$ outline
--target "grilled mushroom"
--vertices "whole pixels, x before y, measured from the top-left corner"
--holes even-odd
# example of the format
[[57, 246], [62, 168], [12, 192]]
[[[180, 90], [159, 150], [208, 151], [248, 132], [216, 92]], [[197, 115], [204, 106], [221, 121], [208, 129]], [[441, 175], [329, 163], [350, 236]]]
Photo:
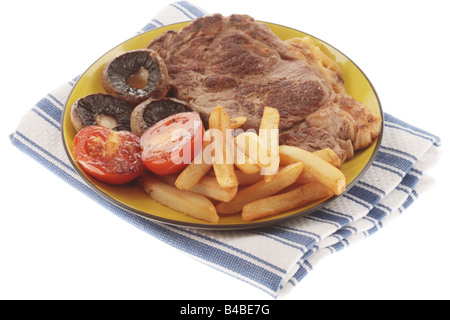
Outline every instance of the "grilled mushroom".
[[133, 108], [134, 107], [117, 97], [110, 94], [98, 93], [96, 94], [91, 94], [79, 99], [72, 105], [71, 114], [72, 123], [76, 131], [80, 131], [83, 127], [95, 125], [102, 125], [111, 129], [118, 131], [124, 130], [131, 131], [130, 126], [130, 119]]
[[178, 113], [187, 112], [191, 112], [192, 108], [186, 103], [173, 98], [163, 98], [161, 99], [150, 99], [136, 106], [132, 113], [130, 122], [131, 124], [131, 131], [136, 135], [140, 136], [149, 128], [155, 124], [159, 121], [171, 115]]
[[161, 98], [165, 96], [170, 89], [168, 72], [163, 59], [159, 56], [157, 52], [149, 49], [139, 49], [124, 53], [111, 60], [103, 69], [102, 82], [104, 88], [107, 92], [118, 96], [131, 104], [136, 105], [150, 98]]

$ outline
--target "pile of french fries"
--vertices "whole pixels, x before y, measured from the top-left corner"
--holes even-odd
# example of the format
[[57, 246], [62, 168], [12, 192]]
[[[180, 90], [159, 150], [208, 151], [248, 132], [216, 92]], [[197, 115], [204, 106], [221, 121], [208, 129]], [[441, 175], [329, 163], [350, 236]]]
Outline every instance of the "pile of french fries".
[[[339, 169], [341, 163], [339, 157], [329, 148], [314, 152], [309, 152], [297, 147], [284, 145], [278, 146], [278, 137], [263, 136], [263, 132], [268, 132], [272, 129], [278, 129], [279, 115], [276, 109], [266, 107], [263, 114], [259, 132], [243, 132], [233, 137], [234, 144], [227, 143], [225, 137], [231, 130], [238, 129], [246, 120], [245, 116], [231, 119], [221, 106], [217, 106], [209, 116], [209, 129], [217, 129], [222, 133], [223, 141], [204, 141], [203, 150], [211, 143], [216, 143], [213, 161], [202, 161], [205, 153], [201, 152], [180, 174], [165, 176], [157, 176], [146, 172], [138, 181], [150, 198], [168, 207], [195, 218], [215, 224], [219, 222], [220, 216], [240, 214], [243, 221], [248, 222], [284, 212], [343, 192], [346, 186], [345, 176]], [[226, 163], [222, 160], [232, 153], [234, 157], [234, 163]], [[258, 151], [251, 150], [256, 147]], [[219, 158], [223, 161], [215, 161]]]

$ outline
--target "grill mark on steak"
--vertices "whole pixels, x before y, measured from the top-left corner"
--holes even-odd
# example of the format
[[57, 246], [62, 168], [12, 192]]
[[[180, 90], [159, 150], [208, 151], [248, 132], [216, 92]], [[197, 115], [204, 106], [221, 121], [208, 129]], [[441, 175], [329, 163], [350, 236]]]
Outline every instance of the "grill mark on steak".
[[333, 94], [331, 85], [319, 71], [307, 62], [294, 57], [286, 44], [281, 40], [265, 25], [254, 21], [254, 19], [246, 15], [232, 15], [226, 18], [219, 14], [198, 18], [180, 31], [170, 31], [153, 40], [148, 47], [157, 51], [166, 62], [173, 94], [176, 98], [188, 102], [206, 121], [214, 107], [221, 104], [231, 117], [246, 115], [247, 120], [242, 129], [258, 129], [264, 106], [276, 108], [280, 114], [280, 130], [288, 129], [322, 106]]

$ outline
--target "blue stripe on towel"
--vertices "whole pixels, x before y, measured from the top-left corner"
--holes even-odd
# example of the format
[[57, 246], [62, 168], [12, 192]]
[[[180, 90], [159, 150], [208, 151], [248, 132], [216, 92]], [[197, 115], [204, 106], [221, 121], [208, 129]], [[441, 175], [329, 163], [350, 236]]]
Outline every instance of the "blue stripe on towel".
[[408, 175], [407, 173], [401, 182], [401, 185], [405, 186], [412, 189], [412, 187], [413, 189], [419, 180], [420, 174], [419, 176], [412, 174], [408, 173]]
[[378, 202], [381, 198], [381, 195], [380, 195], [358, 185], [354, 185], [347, 193], [367, 202], [374, 204]]
[[176, 3], [178, 4], [186, 9], [196, 17], [201, 17], [205, 15], [205, 13], [189, 3], [190, 2], [184, 1], [180, 1]]
[[43, 111], [52, 118], [59, 123], [61, 121], [62, 111], [61, 109], [57, 107], [47, 98], [43, 98], [38, 102], [36, 104], [37, 107]]
[[430, 133], [424, 130], [411, 125], [389, 114], [385, 113], [384, 116], [385, 118], [385, 124], [388, 124], [387, 122], [393, 123], [397, 125], [397, 126], [388, 125], [407, 132], [409, 131], [405, 129], [408, 129], [412, 131], [410, 133], [428, 140], [432, 141], [435, 146], [439, 146], [441, 142], [441, 139], [437, 136]]
[[383, 210], [379, 207], [374, 207], [372, 210], [371, 209], [367, 215], [368, 216], [379, 221], [384, 218], [387, 214], [387, 212]]
[[344, 227], [338, 230], [334, 233], [333, 232], [333, 236], [337, 238], [338, 239], [342, 239], [346, 238], [354, 233], [353, 229]]
[[52, 126], [56, 128], [56, 129], [60, 131], [61, 129], [59, 125], [55, 123], [51, 120], [44, 114], [38, 110], [34, 108], [33, 107], [31, 111], [38, 115], [40, 117]]
[[390, 147], [386, 147], [381, 145], [380, 148], [380, 150], [384, 150], [392, 152], [397, 153], [400, 155], [408, 157], [415, 161], [419, 160], [413, 155], [401, 150], [394, 148]]
[[328, 211], [328, 212], [322, 209], [319, 209], [309, 214], [309, 216], [333, 223], [340, 227], [344, 226], [350, 222], [350, 219], [340, 216], [342, 215], [337, 215], [332, 213]]
[[376, 157], [376, 161], [383, 164], [388, 165], [406, 172], [412, 167], [413, 163], [413, 162], [402, 157], [394, 155], [390, 153], [383, 152], [380, 150], [377, 155]]
[[259, 233], [269, 236], [274, 237], [295, 243], [299, 244], [305, 247], [310, 248], [317, 240], [311, 237], [304, 234], [301, 234], [284, 229], [272, 227], [266, 227], [258, 230], [258, 234]]
[[175, 8], [182, 13], [188, 18], [191, 20], [194, 20], [195, 19], [195, 15], [191, 15], [187, 10], [179, 6], [178, 3], [173, 3], [175, 4], [171, 4], [169, 5]]
[[403, 127], [397, 124], [393, 124], [391, 123], [385, 122], [385, 126], [388, 127], [396, 129], [424, 139], [429, 141], [432, 142], [437, 148], [440, 144], [440, 139], [429, 134], [425, 132], [426, 131], [412, 129], [411, 127], [407, 128], [408, 127]]
[[142, 31], [146, 32], [157, 28], [159, 26], [156, 26], [156, 25], [152, 23], [148, 23], [147, 25], [142, 28]]

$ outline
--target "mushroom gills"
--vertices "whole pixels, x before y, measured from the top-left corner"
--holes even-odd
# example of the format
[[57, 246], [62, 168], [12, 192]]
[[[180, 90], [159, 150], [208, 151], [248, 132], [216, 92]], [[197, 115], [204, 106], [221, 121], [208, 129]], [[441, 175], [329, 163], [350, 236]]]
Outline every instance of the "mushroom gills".
[[73, 104], [71, 111], [71, 117], [72, 123], [76, 131], [80, 131], [83, 127], [95, 125], [101, 125], [117, 131], [131, 131], [130, 124], [130, 120], [133, 107], [119, 98], [109, 94], [97, 93], [99, 94], [92, 94], [79, 99]]
[[102, 83], [104, 88], [108, 93], [116, 95], [129, 103], [136, 105], [150, 98], [161, 98], [165, 96], [170, 89], [168, 72], [163, 59], [159, 56], [157, 52], [149, 49], [139, 49], [123, 53], [110, 61], [104, 68], [102, 78]]
[[[108, 74], [111, 80], [116, 87], [117, 90], [124, 94], [139, 96], [143, 96], [155, 89], [159, 78], [158, 76], [160, 71], [159, 64], [155, 62], [147, 52], [136, 51], [120, 56], [113, 60], [108, 70]], [[138, 81], [142, 87], [135, 87], [129, 83], [130, 78]], [[147, 79], [143, 78], [145, 77], [144, 72], [141, 72], [142, 68], [147, 71]], [[147, 83], [143, 86], [141, 85], [145, 82]]]

